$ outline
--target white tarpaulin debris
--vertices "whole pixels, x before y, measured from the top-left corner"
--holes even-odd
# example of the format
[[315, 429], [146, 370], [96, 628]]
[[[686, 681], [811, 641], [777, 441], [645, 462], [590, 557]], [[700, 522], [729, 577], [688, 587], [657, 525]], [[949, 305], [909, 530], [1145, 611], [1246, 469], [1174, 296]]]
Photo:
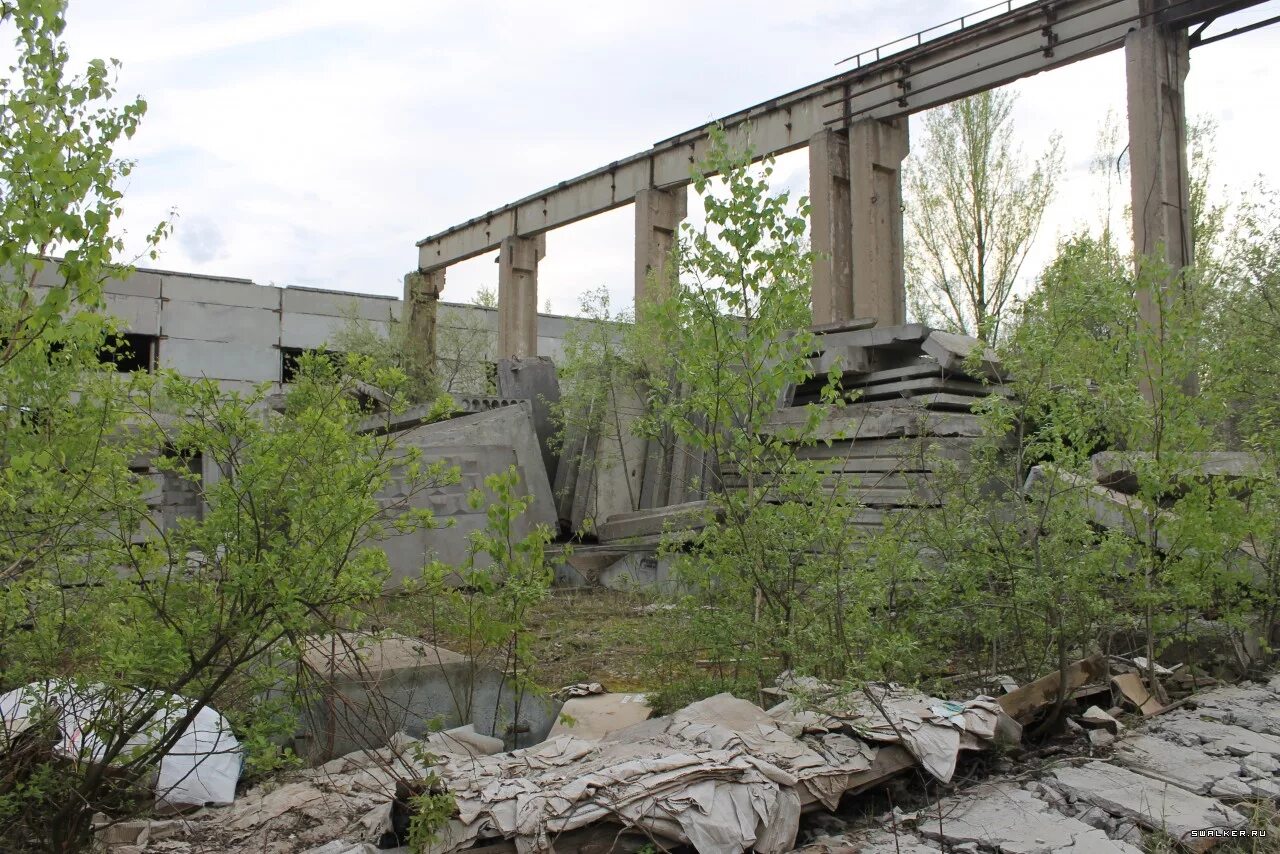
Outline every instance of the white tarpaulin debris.
[[[48, 712], [57, 719], [60, 734], [54, 750], [61, 756], [80, 762], [101, 762], [108, 747], [100, 736], [99, 721], [105, 716], [118, 717], [136, 712], [155, 705], [161, 709], [141, 732], [129, 740], [119, 755], [127, 755], [131, 749], [144, 746], [187, 713], [190, 703], [174, 696], [161, 703], [160, 695], [137, 693], [118, 698], [99, 686], [77, 687], [58, 681], [33, 683], [0, 696], [0, 744], [28, 727], [34, 716]], [[171, 749], [162, 757], [154, 789], [159, 803], [170, 808], [233, 803], [242, 762], [240, 746], [227, 721], [210, 707], [200, 709]]]
[[935, 777], [943, 782], [951, 781], [960, 749], [977, 749], [994, 738], [1002, 709], [993, 698], [981, 697], [962, 703], [941, 700], [895, 685], [868, 685], [863, 692], [836, 693], [829, 687], [810, 679], [786, 679], [782, 690], [794, 695], [771, 709], [770, 714], [778, 720], [798, 722], [807, 732], [847, 732], [876, 743], [901, 744]]

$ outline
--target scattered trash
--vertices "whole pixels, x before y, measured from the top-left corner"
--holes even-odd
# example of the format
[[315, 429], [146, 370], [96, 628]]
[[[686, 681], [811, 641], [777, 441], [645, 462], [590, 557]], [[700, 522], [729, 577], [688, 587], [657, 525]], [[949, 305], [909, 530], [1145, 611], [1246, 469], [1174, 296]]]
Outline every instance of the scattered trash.
[[[207, 705], [199, 709], [172, 747], [162, 757], [153, 787], [159, 809], [178, 810], [210, 804], [231, 804], [242, 765], [241, 748], [227, 720]], [[0, 695], [0, 746], [30, 726], [35, 716], [48, 711], [58, 718], [59, 737], [53, 748], [58, 755], [76, 762], [99, 763], [104, 760], [109, 745], [96, 733], [94, 721], [121, 717], [111, 706], [120, 704], [123, 698], [100, 684], [81, 687], [57, 680], [32, 684]], [[190, 702], [182, 698], [138, 691], [127, 696], [130, 707], [156, 706], [159, 710], [141, 731], [126, 743], [118, 755], [127, 757], [131, 751], [146, 746], [180, 721], [189, 712]]]
[[1146, 717], [1157, 714], [1162, 710], [1163, 706], [1150, 692], [1140, 676], [1136, 673], [1126, 673], [1117, 675], [1112, 678], [1112, 683], [1125, 699], [1137, 709]]

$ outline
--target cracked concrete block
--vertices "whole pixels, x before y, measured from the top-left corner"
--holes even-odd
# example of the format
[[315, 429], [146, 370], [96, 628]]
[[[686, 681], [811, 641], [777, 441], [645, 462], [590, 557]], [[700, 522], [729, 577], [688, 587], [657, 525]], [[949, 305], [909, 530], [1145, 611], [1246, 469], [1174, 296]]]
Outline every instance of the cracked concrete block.
[[1190, 836], [1191, 832], [1213, 827], [1242, 828], [1248, 820], [1238, 812], [1215, 801], [1168, 783], [1160, 782], [1104, 761], [1092, 760], [1080, 766], [1055, 769], [1051, 774], [1065, 788], [1087, 803], [1100, 807], [1118, 817], [1131, 819], [1149, 829], [1162, 831], [1184, 842], [1193, 851], [1205, 851], [1217, 840]]
[[1242, 757], [1259, 751], [1280, 758], [1280, 737], [1252, 731], [1243, 727], [1214, 721], [1202, 720], [1196, 713], [1179, 711], [1172, 714], [1164, 721], [1158, 734], [1163, 738], [1171, 734], [1185, 738], [1199, 739], [1206, 753], [1213, 751]]
[[1228, 777], [1214, 782], [1208, 793], [1219, 799], [1239, 799], [1251, 797], [1251, 790], [1247, 783], [1238, 777]]
[[1268, 779], [1264, 780], [1250, 780], [1246, 782], [1250, 790], [1254, 797], [1269, 799], [1275, 801], [1280, 800], [1280, 783], [1273, 779]]
[[916, 831], [928, 839], [938, 839], [952, 846], [975, 844], [1007, 854], [1046, 854], [1063, 851], [1094, 854], [1138, 854], [1139, 850], [1126, 843], [1110, 840], [1104, 832], [1077, 819], [1065, 816], [1015, 783], [1004, 782], [980, 786], [964, 796], [944, 799], [941, 810], [944, 818], [941, 822], [932, 821], [923, 812]]
[[1153, 779], [1175, 784], [1194, 792], [1205, 794], [1220, 780], [1238, 778], [1239, 765], [1235, 762], [1207, 755], [1196, 749], [1175, 744], [1144, 734], [1138, 734], [1126, 738], [1119, 742], [1112, 758], [1115, 762]]
[[1265, 753], [1256, 752], [1243, 756], [1240, 763], [1248, 769], [1252, 769], [1267, 775], [1273, 775], [1280, 770], [1280, 761], [1277, 761], [1274, 756]]
[[1091, 745], [1095, 748], [1104, 748], [1109, 746], [1115, 742], [1116, 736], [1105, 729], [1094, 729], [1088, 731], [1088, 738]]

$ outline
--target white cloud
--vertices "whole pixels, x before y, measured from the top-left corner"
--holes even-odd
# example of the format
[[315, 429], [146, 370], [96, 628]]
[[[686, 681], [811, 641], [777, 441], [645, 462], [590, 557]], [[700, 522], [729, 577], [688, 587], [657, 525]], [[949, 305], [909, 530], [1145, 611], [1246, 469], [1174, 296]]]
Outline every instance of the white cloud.
[[[190, 0], [73, 0], [67, 37], [77, 59], [107, 54], [122, 59], [121, 92], [144, 92], [151, 110], [127, 154], [140, 160], [126, 199], [126, 226], [137, 239], [175, 207], [179, 214], [177, 234], [164, 247], [165, 267], [370, 292], [399, 293], [401, 276], [416, 264], [415, 240], [643, 148], [682, 130], [831, 75], [837, 59], [969, 11], [977, 2], [895, 3], [823, 0], [803, 4], [678, 2], [667, 0], [640, 5], [587, 2], [338, 2], [334, 0], [237, 0], [215, 4]], [[1039, 150], [1050, 133], [1061, 130], [1071, 173], [1043, 235], [1040, 257], [1050, 250], [1057, 234], [1094, 209], [1081, 167], [1092, 154], [1095, 132], [1109, 108], [1124, 115], [1123, 55], [1115, 53], [1017, 83], [1019, 134], [1028, 153]], [[1219, 178], [1242, 185], [1268, 167], [1277, 118], [1259, 107], [1279, 75], [1267, 58], [1280, 48], [1280, 28], [1271, 28], [1196, 50], [1188, 89], [1189, 112], [1219, 119]], [[622, 299], [630, 292], [632, 275], [630, 211], [623, 210], [552, 233], [539, 282], [557, 310], [573, 310], [580, 292], [605, 283]], [[496, 276], [491, 259], [482, 258], [450, 270], [447, 297], [461, 300]], [[789, 186], [804, 188], [805, 158], [792, 156], [776, 175]]]

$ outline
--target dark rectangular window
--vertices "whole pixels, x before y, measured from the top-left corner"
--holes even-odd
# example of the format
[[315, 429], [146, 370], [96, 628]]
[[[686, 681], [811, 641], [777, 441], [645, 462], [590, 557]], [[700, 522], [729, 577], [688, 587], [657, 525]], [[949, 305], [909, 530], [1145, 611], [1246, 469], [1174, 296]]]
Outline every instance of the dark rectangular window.
[[304, 352], [319, 353], [332, 358], [341, 356], [341, 352], [333, 351], [281, 346], [281, 383], [290, 383], [295, 380], [299, 367], [299, 360]]
[[104, 363], [113, 364], [118, 372], [124, 373], [139, 372], [150, 372], [155, 368], [158, 352], [158, 336], [126, 332], [113, 337], [99, 352], [99, 360]]

